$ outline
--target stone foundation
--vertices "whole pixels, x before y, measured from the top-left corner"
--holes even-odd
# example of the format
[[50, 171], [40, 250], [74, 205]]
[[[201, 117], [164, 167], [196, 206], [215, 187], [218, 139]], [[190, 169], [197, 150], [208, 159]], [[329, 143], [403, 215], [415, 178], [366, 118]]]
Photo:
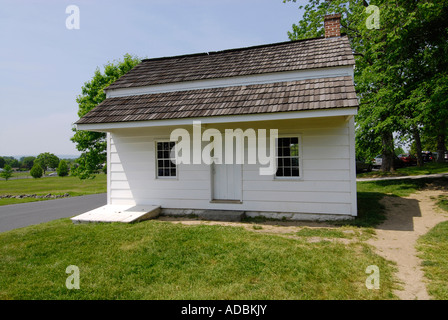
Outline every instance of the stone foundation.
[[[264, 217], [270, 219], [284, 220], [301, 221], [333, 221], [348, 220], [352, 220], [356, 217], [350, 215], [338, 214], [325, 214], [303, 213], [272, 212], [258, 211], [244, 211], [245, 216], [253, 218], [256, 217]], [[205, 209], [179, 209], [161, 208], [161, 215], [170, 216], [189, 216], [200, 217], [204, 215], [209, 210]]]

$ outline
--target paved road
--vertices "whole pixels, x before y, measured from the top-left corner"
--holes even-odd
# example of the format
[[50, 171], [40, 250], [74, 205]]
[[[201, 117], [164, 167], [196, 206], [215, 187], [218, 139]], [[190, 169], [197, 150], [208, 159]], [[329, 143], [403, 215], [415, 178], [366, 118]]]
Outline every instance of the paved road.
[[14, 229], [62, 218], [71, 217], [88, 211], [104, 205], [107, 203], [106, 193], [101, 194], [97, 194], [59, 199], [19, 204], [0, 206], [0, 232], [2, 232]]

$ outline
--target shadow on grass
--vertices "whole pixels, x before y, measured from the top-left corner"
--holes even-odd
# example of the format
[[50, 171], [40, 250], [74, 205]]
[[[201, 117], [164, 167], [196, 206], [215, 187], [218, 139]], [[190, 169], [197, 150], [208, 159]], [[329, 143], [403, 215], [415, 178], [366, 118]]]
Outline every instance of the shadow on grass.
[[[358, 184], [358, 217], [351, 221], [344, 221], [342, 224], [363, 227], [369, 227], [390, 230], [410, 231], [414, 230], [413, 218], [422, 216], [419, 205], [418, 200], [403, 198], [417, 191], [424, 190], [448, 190], [448, 179], [444, 178], [423, 178], [419, 179], [411, 179], [389, 180], [362, 182]], [[387, 197], [382, 203], [380, 202], [386, 195]], [[387, 212], [383, 202], [387, 205]]]
[[414, 217], [422, 217], [422, 214], [418, 200], [400, 197], [390, 197], [390, 196], [383, 199], [382, 203], [386, 205], [387, 219], [385, 222], [375, 228], [377, 229], [387, 230], [402, 231], [414, 231]]
[[367, 228], [373, 228], [387, 230], [410, 231], [414, 230], [414, 225], [413, 218], [421, 216], [420, 208], [417, 200], [404, 198], [396, 196], [387, 195], [383, 193], [375, 192], [358, 192], [357, 200], [358, 204], [358, 216], [353, 220], [337, 222], [338, 225], [362, 227]]
[[421, 217], [421, 213], [418, 201], [414, 199], [409, 199], [396, 196], [388, 196], [383, 193], [373, 192], [358, 192], [358, 217], [354, 220], [345, 222], [344, 225], [349, 225], [361, 227], [373, 228], [386, 230], [409, 231], [414, 231], [414, 217]]
[[354, 226], [358, 227], [373, 228], [377, 226], [386, 220], [385, 206], [379, 202], [386, 195], [378, 192], [358, 192], [357, 196], [358, 216], [354, 220], [350, 220], [338, 221], [334, 222], [335, 225]]
[[383, 222], [386, 218], [384, 205], [379, 202], [385, 195], [384, 193], [376, 192], [357, 192], [358, 216], [352, 220], [328, 221], [294, 221], [288, 220], [270, 219], [262, 216], [252, 217], [245, 217], [242, 222], [259, 223], [278, 225], [283, 225], [287, 226], [289, 225], [315, 227], [324, 227], [326, 226], [331, 227], [350, 226], [370, 228], [374, 228]]
[[320, 227], [330, 226], [334, 227], [351, 226], [369, 228], [374, 228], [376, 227], [386, 220], [386, 213], [385, 206], [380, 201], [385, 195], [384, 193], [376, 192], [358, 192], [357, 194], [358, 216], [352, 220], [328, 221], [293, 221], [273, 219], [269, 219], [261, 216], [257, 217], [246, 217], [243, 222], [262, 223], [275, 225], [284, 224], [285, 226], [293, 224], [297, 226]]

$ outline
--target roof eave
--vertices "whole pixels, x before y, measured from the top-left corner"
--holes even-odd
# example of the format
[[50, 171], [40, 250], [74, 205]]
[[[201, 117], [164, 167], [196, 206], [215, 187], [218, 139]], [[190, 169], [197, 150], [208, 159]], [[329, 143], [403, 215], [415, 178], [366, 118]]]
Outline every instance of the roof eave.
[[121, 122], [97, 123], [75, 123], [76, 129], [78, 130], [102, 132], [108, 132], [119, 129], [152, 127], [173, 126], [191, 125], [196, 121], [206, 124], [228, 123], [262, 121], [272, 121], [292, 119], [323, 118], [321, 117], [347, 117], [356, 116], [358, 109], [357, 105], [356, 107], [337, 108], [310, 110], [306, 110], [286, 112], [274, 112], [258, 114], [232, 115], [190, 118], [157, 120]]

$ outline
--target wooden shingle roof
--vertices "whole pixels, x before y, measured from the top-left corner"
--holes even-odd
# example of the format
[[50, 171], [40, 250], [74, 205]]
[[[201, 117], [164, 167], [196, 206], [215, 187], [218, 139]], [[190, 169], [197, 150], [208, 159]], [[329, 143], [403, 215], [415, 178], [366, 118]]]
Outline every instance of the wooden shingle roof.
[[144, 60], [129, 72], [105, 89], [114, 89], [146, 86], [150, 85], [209, 79], [279, 72], [342, 66], [355, 64], [351, 48], [347, 36], [330, 38], [320, 38], [286, 42], [214, 52]]
[[108, 98], [78, 121], [77, 124], [105, 123], [156, 120], [214, 116], [253, 114], [336, 108], [357, 107], [358, 103], [352, 77], [331, 77], [327, 78], [253, 85], [225, 87], [171, 92], [122, 97]]
[[[352, 76], [327, 76], [322, 78], [259, 84], [224, 86], [220, 87], [123, 96], [117, 97], [109, 97], [80, 119], [75, 124], [89, 124], [157, 120], [232, 115], [239, 115], [352, 107], [358, 107]], [[147, 86], [210, 79], [228, 78], [242, 76], [354, 65], [355, 61], [347, 37], [324, 38], [295, 41], [209, 53], [144, 60], [106, 89], [138, 88]]]

